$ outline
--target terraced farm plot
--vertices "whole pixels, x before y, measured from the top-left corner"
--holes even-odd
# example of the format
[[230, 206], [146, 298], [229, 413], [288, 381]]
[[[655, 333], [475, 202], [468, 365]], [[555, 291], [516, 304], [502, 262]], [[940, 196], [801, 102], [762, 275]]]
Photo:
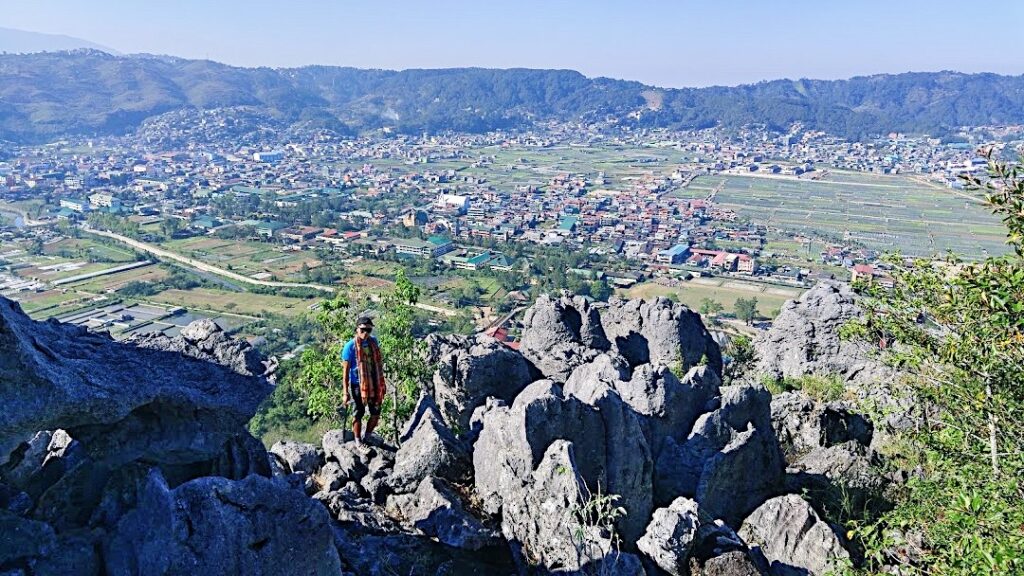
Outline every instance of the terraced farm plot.
[[716, 197], [717, 202], [758, 223], [789, 231], [859, 242], [870, 248], [882, 251], [899, 250], [906, 254], [928, 256], [952, 250], [967, 258], [980, 258], [986, 253], [1005, 253], [1005, 233], [998, 219], [990, 214], [986, 208], [963, 192], [934, 186], [906, 176], [848, 175], [844, 173], [842, 181], [813, 181], [800, 179], [725, 175], [699, 177], [697, 181], [726, 184]]

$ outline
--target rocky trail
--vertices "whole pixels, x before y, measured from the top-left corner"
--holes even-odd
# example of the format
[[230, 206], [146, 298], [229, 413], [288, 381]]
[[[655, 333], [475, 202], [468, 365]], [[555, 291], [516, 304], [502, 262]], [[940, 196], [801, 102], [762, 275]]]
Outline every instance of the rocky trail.
[[[274, 365], [208, 321], [193, 323], [175, 338], [153, 337], [122, 344], [72, 326], [31, 321], [10, 300], [0, 302], [0, 575], [230, 574], [403, 575], [481, 574], [754, 575], [820, 574], [857, 559], [857, 548], [845, 540], [832, 507], [836, 494], [876, 504], [894, 479], [878, 474], [875, 425], [845, 402], [818, 403], [799, 391], [773, 396], [759, 384], [722, 384], [722, 353], [697, 313], [668, 301], [612, 301], [601, 308], [578, 297], [541, 298], [526, 312], [520, 352], [486, 336], [430, 336], [426, 361], [437, 369], [395, 447], [378, 440], [359, 448], [344, 430], [329, 431], [318, 445], [281, 441], [267, 451], [244, 427], [271, 389]], [[826, 335], [857, 310], [838, 286], [821, 285], [784, 309], [775, 328], [757, 342], [761, 371], [791, 375], [815, 373], [831, 354], [843, 356], [828, 368], [864, 385], [879, 367]]]

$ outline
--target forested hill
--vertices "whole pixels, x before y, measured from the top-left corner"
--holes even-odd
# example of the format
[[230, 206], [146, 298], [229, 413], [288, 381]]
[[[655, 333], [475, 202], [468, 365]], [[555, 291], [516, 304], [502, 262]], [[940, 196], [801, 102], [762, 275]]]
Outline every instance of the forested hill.
[[782, 130], [798, 120], [807, 127], [853, 138], [896, 131], [942, 135], [955, 126], [1024, 123], [1024, 77], [944, 72], [870, 76], [838, 81], [781, 80], [741, 86], [688, 89], [659, 89], [636, 82], [586, 77], [572, 70], [456, 69], [391, 71], [315, 66], [289, 69], [239, 68], [208, 61], [148, 56], [113, 56], [97, 51], [79, 51], [0, 56], [0, 139], [18, 142], [40, 142], [71, 134], [115, 134], [132, 130], [148, 117], [179, 109], [256, 106], [280, 122], [330, 127], [343, 132], [390, 126], [403, 132], [450, 130], [476, 132], [499, 128], [524, 127], [537, 120], [603, 120], [611, 116], [626, 124], [682, 128], [763, 123]]

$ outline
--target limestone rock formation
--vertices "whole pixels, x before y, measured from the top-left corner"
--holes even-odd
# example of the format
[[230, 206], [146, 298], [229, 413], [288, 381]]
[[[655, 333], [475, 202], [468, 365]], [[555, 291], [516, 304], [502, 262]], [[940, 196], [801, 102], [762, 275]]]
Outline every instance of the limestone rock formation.
[[771, 564], [774, 572], [788, 568], [803, 570], [812, 575], [822, 575], [837, 567], [839, 562], [849, 558], [849, 554], [843, 546], [841, 541], [831, 528], [806, 501], [796, 495], [787, 495], [768, 500], [745, 519], [739, 533], [751, 547], [756, 547]]
[[1, 569], [34, 574], [83, 574], [186, 573], [337, 574], [341, 567], [324, 509], [301, 493], [271, 480], [267, 452], [244, 428], [262, 399], [271, 391], [262, 360], [246, 343], [233, 341], [211, 323], [192, 324], [174, 339], [148, 339], [146, 348], [118, 342], [70, 325], [31, 321], [11, 302], [0, 297], [0, 437]]
[[473, 411], [491, 397], [510, 403], [522, 389], [536, 378], [536, 370], [519, 352], [508, 347], [489, 336], [479, 334], [471, 336], [449, 335], [445, 336], [431, 335], [427, 338], [427, 364], [438, 367], [433, 376], [433, 396], [439, 410], [448, 425], [461, 431], [468, 430]]
[[722, 361], [720, 350], [698, 315], [687, 307], [664, 298], [658, 298], [652, 301], [612, 299], [601, 317], [605, 333], [615, 349], [634, 366], [647, 363], [666, 366], [678, 363], [685, 369], [699, 364], [703, 357], [714, 372], [721, 373]]
[[524, 356], [534, 364], [544, 376], [558, 382], [564, 382], [575, 367], [589, 362], [601, 352], [609, 349], [610, 345], [605, 335], [597, 308], [581, 297], [562, 296], [556, 299], [543, 294], [526, 313], [523, 321], [524, 327], [520, 349]]
[[649, 557], [663, 570], [673, 576], [686, 576], [688, 572], [690, 550], [697, 535], [699, 523], [697, 502], [686, 498], [678, 498], [668, 507], [659, 509], [655, 511], [651, 522], [648, 526], [643, 537], [637, 543], [638, 549]]
[[755, 339], [754, 345], [757, 362], [752, 373], [778, 379], [799, 377], [807, 375], [839, 375], [846, 383], [864, 384], [888, 381], [894, 373], [872, 355], [863, 344], [839, 338], [840, 328], [850, 320], [859, 317], [862, 313], [857, 304], [855, 295], [848, 285], [836, 282], [820, 282], [802, 295], [799, 299], [786, 302], [769, 330]]

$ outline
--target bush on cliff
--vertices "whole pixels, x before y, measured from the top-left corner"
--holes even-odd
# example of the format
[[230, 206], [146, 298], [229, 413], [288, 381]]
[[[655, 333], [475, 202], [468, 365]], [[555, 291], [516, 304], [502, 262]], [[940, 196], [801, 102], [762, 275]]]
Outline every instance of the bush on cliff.
[[985, 202], [1003, 219], [1014, 254], [966, 263], [951, 255], [941, 262], [890, 257], [895, 287], [864, 286], [866, 315], [848, 328], [851, 334], [886, 345], [888, 358], [912, 375], [909, 382], [915, 405], [922, 407], [918, 422], [902, 441], [905, 469], [917, 469], [897, 507], [878, 521], [855, 530], [866, 542], [870, 569], [894, 562], [905, 565], [904, 574], [1019, 574], [1024, 572], [1024, 405], [1024, 172], [990, 160], [988, 179], [968, 179], [968, 189], [984, 192]]

